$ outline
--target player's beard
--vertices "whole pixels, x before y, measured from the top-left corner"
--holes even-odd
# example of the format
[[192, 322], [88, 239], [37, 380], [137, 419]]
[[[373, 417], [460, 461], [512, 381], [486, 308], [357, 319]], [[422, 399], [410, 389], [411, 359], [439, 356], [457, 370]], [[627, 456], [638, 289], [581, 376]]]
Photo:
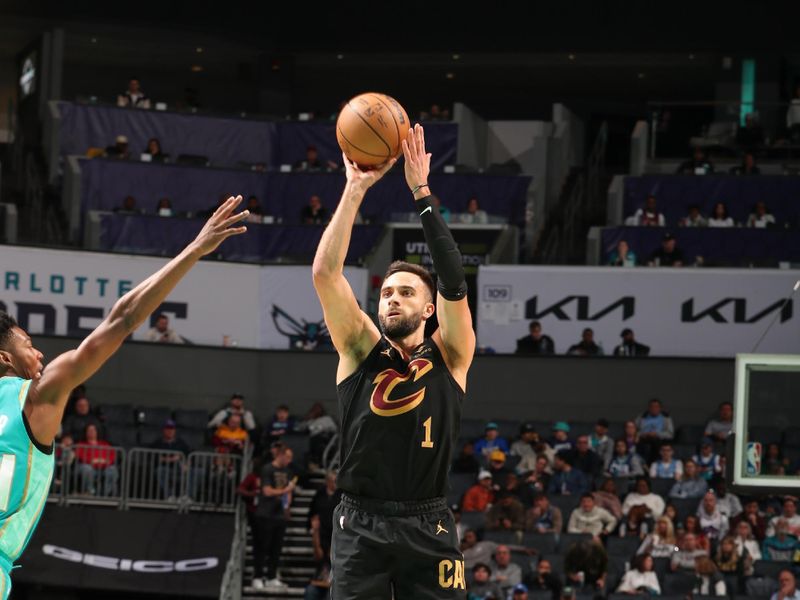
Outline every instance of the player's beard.
[[379, 315], [379, 322], [381, 330], [385, 336], [389, 339], [396, 341], [402, 340], [416, 332], [422, 322], [422, 314], [417, 314], [412, 316], [399, 319], [395, 319], [388, 323], [385, 316]]

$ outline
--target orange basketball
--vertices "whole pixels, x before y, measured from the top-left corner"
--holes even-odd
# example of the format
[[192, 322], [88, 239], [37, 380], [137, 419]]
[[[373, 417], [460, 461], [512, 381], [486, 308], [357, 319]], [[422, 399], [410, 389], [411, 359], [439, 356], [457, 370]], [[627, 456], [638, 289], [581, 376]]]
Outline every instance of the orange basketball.
[[381, 165], [402, 152], [402, 142], [407, 136], [410, 127], [407, 113], [399, 103], [391, 97], [381, 93], [364, 93], [353, 98], [346, 103], [339, 115], [336, 126], [337, 140], [345, 155], [359, 166], [366, 167]]

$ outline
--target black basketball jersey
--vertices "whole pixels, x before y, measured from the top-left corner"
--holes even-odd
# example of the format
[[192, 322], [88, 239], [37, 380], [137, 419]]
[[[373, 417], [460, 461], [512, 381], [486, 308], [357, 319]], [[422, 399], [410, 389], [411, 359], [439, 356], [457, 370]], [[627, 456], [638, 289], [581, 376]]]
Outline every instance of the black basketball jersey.
[[407, 361], [383, 336], [356, 371], [337, 386], [340, 412], [341, 438], [341, 466], [337, 481], [338, 486], [346, 492], [364, 497], [389, 500], [419, 500], [446, 495], [449, 465], [459, 433], [463, 392], [450, 373], [436, 344], [429, 337], [417, 347]]

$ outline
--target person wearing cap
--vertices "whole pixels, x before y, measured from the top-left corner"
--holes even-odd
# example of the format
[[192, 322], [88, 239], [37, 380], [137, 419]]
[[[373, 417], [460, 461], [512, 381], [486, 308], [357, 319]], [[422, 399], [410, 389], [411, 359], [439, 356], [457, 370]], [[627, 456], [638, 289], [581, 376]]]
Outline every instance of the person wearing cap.
[[676, 245], [676, 241], [674, 237], [671, 233], [666, 233], [663, 237], [660, 246], [650, 254], [649, 266], [676, 267], [680, 267], [684, 266], [684, 257], [683, 253]]
[[485, 512], [494, 500], [494, 491], [492, 487], [492, 474], [487, 470], [481, 470], [477, 477], [477, 483], [470, 487], [465, 493], [463, 498], [462, 507], [464, 512]]
[[525, 523], [525, 511], [521, 502], [511, 490], [501, 489], [495, 496], [495, 502], [488, 511], [487, 518], [487, 528], [490, 530], [502, 530], [523, 531]]
[[512, 600], [528, 600], [528, 587], [524, 584], [520, 583], [515, 586], [512, 590], [512, 594], [511, 596]]
[[472, 567], [473, 579], [468, 590], [468, 598], [474, 598], [477, 600], [505, 600], [505, 596], [497, 582], [492, 580], [492, 569], [488, 564], [481, 562]]
[[[176, 422], [168, 418], [164, 423], [161, 437], [149, 445], [149, 448], [156, 450], [169, 451], [171, 454], [159, 453], [158, 458], [158, 465], [156, 469], [156, 477], [163, 497], [168, 499], [173, 498], [177, 495], [177, 489], [183, 472], [179, 465], [192, 451], [188, 444], [178, 436]], [[190, 487], [190, 496], [197, 490], [192, 489], [196, 481], [194, 478]]]
[[127, 90], [117, 97], [117, 106], [120, 107], [147, 109], [151, 109], [151, 102], [141, 89], [139, 78], [130, 78]]
[[694, 455], [693, 458], [697, 465], [700, 476], [708, 482], [710, 482], [714, 476], [721, 473], [722, 469], [720, 461], [720, 457], [714, 450], [714, 443], [711, 438], [705, 437], [701, 443], [700, 452]]
[[581, 495], [589, 491], [590, 483], [582, 471], [572, 468], [569, 453], [565, 451], [561, 451], [556, 454], [554, 464], [554, 468], [555, 472], [549, 482], [547, 492], [548, 495]]
[[614, 442], [608, 434], [609, 428], [609, 422], [604, 418], [599, 418], [594, 427], [594, 431], [589, 439], [591, 447], [602, 461], [603, 466], [607, 466], [612, 458]]
[[557, 421], [552, 428], [552, 437], [550, 441], [550, 445], [554, 452], [571, 451], [573, 447], [573, 443], [569, 438], [570, 427], [569, 424], [563, 421]]
[[106, 157], [115, 158], [126, 160], [130, 158], [130, 154], [127, 136], [121, 134], [116, 136], [114, 144], [106, 147], [104, 154]]
[[489, 461], [489, 472], [491, 473], [493, 480], [493, 487], [495, 491], [498, 491], [506, 486], [506, 480], [508, 475], [513, 473], [506, 465], [506, 454], [501, 450], [495, 449], [490, 452], [488, 457]]
[[520, 437], [512, 443], [509, 454], [513, 456], [519, 456], [520, 460], [516, 468], [516, 472], [520, 474], [534, 471], [537, 455], [535, 447], [539, 441], [539, 437], [532, 422], [526, 422], [521, 425], [520, 430]]
[[635, 340], [633, 330], [629, 328], [624, 328], [621, 333], [622, 343], [615, 347], [613, 355], [619, 357], [649, 356], [650, 347], [640, 343]]
[[484, 462], [488, 461], [488, 457], [493, 450], [498, 449], [505, 453], [509, 452], [508, 442], [504, 438], [499, 436], [499, 432], [497, 423], [492, 421], [487, 423], [485, 427], [485, 432], [484, 436], [475, 442], [474, 449], [475, 455], [483, 457]]
[[594, 333], [592, 328], [584, 328], [582, 332], [581, 341], [569, 347], [566, 355], [579, 356], [602, 356], [604, 353], [602, 346], [598, 344], [594, 341]]
[[516, 343], [516, 354], [531, 355], [551, 355], [555, 353], [555, 348], [554, 343], [551, 337], [542, 333], [542, 327], [540, 321], [531, 321], [529, 328], [529, 334], [518, 339]]
[[256, 427], [256, 423], [252, 412], [244, 407], [245, 398], [242, 394], [234, 393], [231, 397], [228, 405], [217, 412], [207, 424], [207, 428], [217, 428], [232, 414], [239, 414], [242, 418], [242, 423], [244, 427], [248, 432], [252, 432]]

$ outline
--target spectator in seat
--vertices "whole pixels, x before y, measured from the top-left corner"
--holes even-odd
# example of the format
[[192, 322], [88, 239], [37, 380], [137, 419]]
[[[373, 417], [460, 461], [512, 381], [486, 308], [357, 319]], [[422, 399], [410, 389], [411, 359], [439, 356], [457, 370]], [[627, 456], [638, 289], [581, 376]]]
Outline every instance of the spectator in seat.
[[702, 498], [708, 490], [708, 484], [706, 480], [699, 476], [697, 464], [694, 460], [690, 459], [684, 463], [684, 472], [683, 477], [670, 489], [669, 496], [672, 498]]
[[239, 414], [230, 414], [224, 423], [217, 428], [214, 434], [212, 442], [217, 449], [221, 449], [238, 454], [242, 453], [248, 439], [247, 431], [242, 426], [242, 416]]
[[525, 511], [523, 506], [519, 499], [511, 492], [506, 490], [500, 490], [495, 497], [495, 502], [488, 511], [487, 518], [487, 528], [490, 530], [507, 530], [520, 531], [524, 529], [525, 521]]
[[710, 438], [704, 438], [701, 443], [701, 448], [699, 453], [693, 456], [693, 460], [697, 464], [699, 473], [702, 478], [709, 482], [722, 471], [720, 461], [720, 456], [714, 452], [713, 440]]
[[570, 427], [569, 424], [563, 421], [559, 421], [554, 424], [552, 430], [552, 438], [549, 444], [553, 451], [556, 453], [563, 451], [571, 451], [573, 447], [573, 444], [568, 435], [570, 431]]
[[475, 455], [473, 442], [468, 441], [463, 444], [460, 454], [454, 461], [452, 467], [452, 472], [457, 473], [477, 473], [480, 468], [480, 464]]
[[324, 225], [329, 221], [330, 217], [328, 210], [323, 206], [320, 196], [315, 194], [310, 197], [308, 205], [304, 207], [301, 212], [301, 223], [309, 225]]
[[649, 462], [656, 458], [660, 443], [674, 439], [674, 424], [668, 413], [664, 410], [660, 399], [654, 398], [649, 401], [647, 410], [636, 419], [636, 425], [639, 432], [639, 441], [637, 447], [641, 455]]
[[215, 429], [224, 423], [230, 415], [237, 414], [241, 416], [243, 426], [248, 433], [253, 432], [256, 428], [256, 423], [252, 412], [244, 407], [245, 397], [235, 392], [231, 397], [228, 406], [215, 413], [206, 427]]
[[685, 518], [683, 523], [678, 525], [678, 545], [680, 546], [685, 535], [690, 534], [694, 535], [697, 547], [710, 553], [711, 543], [709, 539], [701, 528], [699, 519], [696, 514], [688, 514]]
[[[603, 594], [606, 578], [608, 574], [608, 556], [602, 544], [594, 540], [591, 541], [581, 541], [571, 545], [564, 556], [564, 568], [566, 584], [573, 589], [578, 588], [587, 593]], [[566, 586], [562, 591], [562, 599], [567, 591]]]
[[677, 174], [702, 175], [707, 175], [714, 172], [714, 167], [712, 162], [707, 157], [705, 151], [701, 148], [698, 147], [694, 149], [692, 158], [685, 161], [678, 167]]
[[720, 227], [727, 228], [735, 226], [735, 222], [728, 214], [726, 205], [721, 202], [717, 202], [714, 206], [711, 216], [708, 221], [708, 227]]
[[552, 472], [549, 461], [541, 445], [537, 447], [537, 453], [541, 452], [537, 457], [535, 470], [528, 475], [527, 484], [537, 492], [545, 492], [548, 488], [550, 480], [552, 476]]
[[749, 215], [747, 223], [747, 227], [754, 228], [767, 228], [775, 225], [776, 221], [773, 215], [768, 210], [764, 201], [758, 201], [755, 205], [754, 212]]
[[483, 600], [505, 600], [506, 596], [498, 583], [492, 579], [492, 568], [483, 562], [479, 562], [472, 567], [473, 579], [469, 586], [468, 594], [472, 597]]
[[788, 521], [783, 517], [776, 517], [777, 521], [773, 524], [772, 520], [770, 523], [772, 535], [768, 529], [767, 536], [763, 543], [762, 550], [763, 560], [790, 562], [794, 560], [795, 554], [800, 547], [797, 536], [791, 533], [791, 527]]
[[336, 170], [338, 166], [335, 162], [328, 160], [323, 161], [319, 156], [317, 148], [313, 145], [309, 145], [306, 150], [306, 154], [305, 159], [297, 161], [294, 165], [293, 170], [296, 171], [315, 172]]
[[441, 199], [437, 196], [432, 194], [431, 198], [431, 202], [434, 208], [434, 210], [438, 210], [441, 215], [443, 219], [446, 223], [450, 223], [451, 219], [451, 212], [449, 208], [441, 204]]
[[79, 397], [75, 400], [73, 413], [66, 417], [62, 425], [62, 435], [69, 435], [80, 443], [83, 442], [87, 426], [92, 424], [102, 435], [103, 429], [100, 419], [91, 412], [90, 400], [83, 394], [79, 394]]
[[617, 244], [616, 249], [610, 253], [608, 261], [609, 266], [634, 267], [637, 265], [637, 255], [631, 250], [627, 241], [625, 240], [620, 240]]
[[647, 197], [644, 207], [637, 210], [633, 217], [632, 225], [639, 226], [665, 227], [665, 218], [663, 214], [658, 211], [656, 197], [652, 194]]
[[535, 470], [537, 454], [536, 455], [535, 447], [539, 440], [535, 427], [532, 423], [524, 423], [520, 428], [520, 438], [512, 443], [510, 450], [510, 455], [521, 457], [516, 469], [517, 473], [527, 473]]
[[162, 343], [183, 344], [184, 342], [182, 337], [169, 327], [169, 317], [165, 314], [161, 313], [157, 317], [154, 325], [147, 333], [145, 337], [145, 341]]
[[727, 536], [720, 541], [715, 557], [715, 562], [718, 569], [724, 576], [728, 576], [737, 581], [737, 589], [731, 590], [732, 592], [739, 591], [743, 586], [745, 574], [752, 575], [752, 559], [747, 555], [743, 555], [739, 550], [733, 537]]
[[593, 434], [590, 437], [590, 443], [592, 448], [601, 460], [604, 468], [608, 465], [613, 455], [613, 450], [614, 442], [610, 436], [608, 436], [609, 422], [603, 418], [599, 418], [595, 425]]
[[468, 202], [466, 212], [461, 214], [460, 217], [461, 222], [467, 224], [488, 224], [488, 216], [486, 212], [480, 209], [478, 201], [476, 197], [472, 197]]
[[594, 341], [594, 331], [590, 328], [585, 328], [582, 333], [582, 337], [581, 341], [569, 347], [567, 354], [577, 356], [602, 356], [604, 353], [602, 347]]
[[141, 89], [139, 78], [130, 78], [127, 90], [117, 97], [117, 106], [121, 107], [148, 109], [152, 108], [150, 100]]
[[738, 127], [736, 138], [737, 143], [742, 149], [751, 154], [759, 148], [763, 143], [764, 137], [762, 128], [756, 114], [754, 113], [747, 113], [745, 116], [745, 122], [743, 126]]
[[465, 563], [465, 569], [472, 569], [476, 564], [483, 563], [487, 564], [491, 562], [494, 553], [498, 544], [489, 540], [479, 541], [476, 533], [474, 529], [469, 529], [464, 532], [460, 547]]
[[698, 579], [692, 594], [704, 596], [718, 596], [723, 597], [727, 595], [727, 587], [723, 578], [713, 561], [707, 556], [700, 556], [695, 559], [695, 574]]
[[121, 134], [116, 136], [114, 145], [105, 148], [104, 155], [109, 158], [114, 158], [122, 160], [128, 160], [131, 158], [127, 136]]
[[500, 585], [505, 598], [511, 589], [522, 581], [522, 572], [520, 566], [511, 561], [511, 549], [505, 545], [499, 545], [495, 551], [494, 558], [493, 572], [491, 580]]
[[288, 406], [284, 405], [279, 405], [276, 409], [275, 413], [271, 419], [266, 425], [264, 433], [270, 442], [278, 440], [285, 434], [294, 432], [296, 420], [290, 413]]
[[727, 534], [729, 525], [727, 517], [718, 509], [716, 494], [710, 489], [704, 496], [697, 510], [697, 514], [700, 528], [713, 545], [714, 545]]
[[570, 460], [569, 452], [561, 451], [556, 454], [554, 462], [554, 468], [555, 472], [550, 480], [547, 491], [547, 495], [581, 495], [589, 491], [590, 483], [581, 470], [573, 469]]
[[726, 481], [722, 476], [717, 476], [712, 482], [716, 497], [717, 506], [721, 513], [728, 519], [735, 517], [743, 512], [741, 501], [736, 495], [728, 491]]
[[318, 467], [322, 462], [324, 452], [328, 444], [337, 431], [337, 427], [336, 423], [331, 416], [327, 414], [323, 406], [320, 402], [315, 402], [311, 407], [302, 421], [296, 424], [295, 431], [300, 432], [307, 432], [309, 435], [309, 461]]
[[606, 478], [596, 491], [592, 493], [597, 506], [606, 510], [619, 521], [623, 515], [622, 507], [615, 482], [613, 478]]
[[706, 218], [702, 216], [699, 206], [695, 204], [689, 205], [687, 216], [680, 220], [679, 226], [684, 227], [706, 227], [708, 224]]
[[246, 221], [253, 223], [263, 223], [265, 214], [257, 196], [251, 194], [248, 198], [246, 209], [249, 213]]
[[645, 537], [637, 552], [638, 556], [647, 553], [651, 555], [655, 558], [671, 558], [676, 546], [676, 538], [673, 524], [669, 517], [661, 516], [656, 520], [655, 524], [654, 531]]
[[739, 521], [734, 528], [735, 534], [734, 541], [737, 546], [739, 554], [743, 556], [748, 555], [752, 561], [757, 561], [762, 559], [761, 549], [757, 539], [755, 537], [749, 522], [745, 521]]
[[114, 212], [125, 215], [139, 215], [143, 213], [136, 205], [136, 201], [134, 197], [129, 195], [124, 198], [122, 205], [114, 209]]
[[462, 507], [463, 512], [485, 512], [494, 501], [494, 491], [492, 487], [492, 475], [488, 470], [483, 470], [478, 473], [477, 483], [468, 489], [465, 493], [463, 498]]
[[653, 569], [654, 565], [653, 558], [650, 554], [644, 553], [636, 556], [632, 564], [632, 568], [625, 573], [617, 589], [617, 593], [634, 594], [642, 594], [646, 596], [660, 595], [661, 591], [658, 579]]
[[635, 490], [627, 495], [622, 506], [623, 514], [630, 518], [630, 514], [636, 507], [644, 507], [641, 516], [649, 520], [654, 521], [662, 516], [665, 508], [665, 502], [660, 496], [652, 492], [650, 486], [649, 481], [644, 477], [637, 478]]
[[623, 436], [622, 438], [625, 442], [629, 452], [634, 453], [639, 442], [639, 433], [637, 423], [633, 420], [624, 422], [623, 431]]
[[769, 443], [766, 447], [766, 451], [763, 456], [761, 468], [761, 474], [782, 476], [787, 474], [786, 470], [789, 466], [789, 460], [784, 457], [779, 444], [775, 443]]
[[489, 465], [489, 471], [492, 475], [493, 481], [493, 487], [496, 492], [506, 487], [506, 481], [509, 475], [513, 475], [512, 471], [506, 467], [506, 454], [502, 451], [498, 449], [494, 449], [489, 455], [488, 459]]
[[596, 506], [593, 497], [590, 493], [585, 493], [581, 498], [580, 505], [571, 514], [567, 529], [568, 533], [583, 533], [593, 535], [597, 540], [608, 535], [616, 528], [617, 520], [607, 511]]
[[626, 477], [630, 478], [644, 476], [644, 462], [640, 456], [635, 452], [635, 446], [633, 452], [629, 451], [628, 446], [624, 439], [618, 439], [615, 443], [614, 450], [614, 454], [607, 468], [607, 473], [612, 477]]
[[509, 453], [509, 448], [508, 443], [504, 438], [499, 436], [498, 424], [492, 421], [485, 426], [485, 430], [484, 437], [476, 441], [474, 448], [476, 456], [482, 457], [483, 462], [487, 462], [488, 458], [492, 451], [496, 450], [500, 450], [504, 453]]
[[516, 473], [508, 472], [505, 478], [505, 484], [499, 491], [511, 493], [522, 503], [523, 507], [529, 507], [533, 505], [533, 501], [536, 494], [535, 489], [519, 478]]
[[613, 354], [619, 357], [642, 356], [648, 356], [650, 351], [650, 347], [640, 343], [635, 340], [633, 329], [628, 328], [624, 328], [621, 333], [622, 343], [615, 347]]
[[146, 149], [143, 154], [149, 155], [150, 162], [167, 162], [169, 156], [163, 152], [160, 142], [158, 138], [153, 137], [148, 140]]
[[590, 443], [588, 434], [577, 437], [575, 448], [571, 451], [571, 455], [573, 467], [580, 470], [591, 480], [592, 480], [602, 472], [604, 465], [602, 461], [592, 449]]
[[706, 437], [716, 441], [725, 441], [732, 429], [733, 406], [731, 402], [723, 402], [719, 407], [718, 417], [709, 421], [706, 425], [704, 435]]
[[695, 562], [697, 557], [708, 557], [707, 551], [698, 547], [695, 535], [687, 532], [679, 542], [678, 550], [674, 552], [671, 558], [670, 567], [672, 571], [694, 572], [695, 568]]
[[774, 517], [770, 520], [766, 530], [766, 537], [774, 536], [777, 530], [777, 525], [781, 520], [785, 521], [788, 528], [788, 532], [795, 537], [800, 537], [800, 515], [797, 514], [797, 508], [796, 501], [790, 497], [784, 498], [783, 509], [781, 515]]
[[[99, 491], [101, 495], [106, 496], [116, 495], [119, 473], [116, 463], [116, 452], [108, 441], [99, 439], [98, 428], [90, 422], [86, 427], [84, 439], [75, 449], [75, 455], [78, 465], [78, 476], [81, 492], [85, 494], [96, 495]], [[100, 491], [98, 484], [102, 482]]]
[[683, 464], [681, 460], [674, 457], [674, 448], [670, 442], [664, 442], [659, 449], [659, 459], [651, 464], [649, 472], [651, 479], [670, 479], [681, 480], [683, 473]]
[[162, 217], [170, 217], [174, 216], [174, 213], [170, 199], [166, 197], [164, 197], [158, 200], [156, 209], [155, 214]]
[[760, 175], [760, 170], [756, 163], [755, 157], [752, 152], [746, 152], [743, 156], [742, 161], [740, 165], [732, 168], [730, 172], [736, 175]]
[[55, 461], [56, 465], [54, 477], [54, 490], [60, 491], [65, 488], [67, 493], [72, 493], [72, 486], [68, 479], [76, 459], [75, 455], [74, 440], [72, 434], [67, 432], [62, 434], [59, 442], [55, 449]]
[[[156, 450], [172, 451], [170, 454], [159, 453], [156, 475], [163, 498], [173, 500], [177, 496], [183, 471], [187, 466], [179, 464], [192, 452], [190, 446], [181, 438], [177, 434], [176, 422], [169, 418], [163, 425], [161, 439], [154, 441], [149, 447]], [[204, 470], [199, 467], [194, 467], [188, 472], [187, 489], [189, 497], [195, 499], [199, 498], [198, 491], [204, 480]]]
[[448, 109], [442, 108], [437, 104], [432, 104], [428, 111], [420, 111], [420, 121], [446, 121], [450, 120], [450, 113]]
[[751, 529], [752, 533], [756, 540], [762, 541], [766, 538], [767, 523], [767, 519], [760, 513], [758, 499], [750, 498], [744, 504], [743, 511], [740, 515], [736, 516], [731, 519], [731, 528], [737, 528], [740, 522], [744, 522], [748, 523]]
[[542, 333], [542, 328], [540, 322], [536, 321], [532, 321], [529, 326], [529, 334], [518, 339], [516, 349], [516, 354], [551, 355], [555, 353], [555, 348], [554, 343], [551, 337]]
[[552, 566], [549, 560], [541, 558], [538, 563], [536, 572], [528, 579], [527, 584], [530, 592], [535, 592], [539, 591], [542, 592], [550, 591], [554, 600], [560, 594], [562, 585], [560, 580], [552, 571]]
[[795, 574], [789, 569], [782, 569], [778, 575], [778, 583], [779, 587], [777, 591], [772, 594], [770, 600], [800, 600], [800, 592], [797, 590]]
[[526, 530], [542, 534], [560, 534], [563, 527], [563, 516], [560, 509], [550, 503], [548, 497], [542, 493], [534, 497], [533, 506], [526, 515]]
[[680, 267], [684, 266], [684, 256], [682, 251], [677, 247], [675, 239], [671, 233], [666, 233], [663, 238], [660, 247], [652, 252], [650, 258], [648, 265], [658, 267]]

